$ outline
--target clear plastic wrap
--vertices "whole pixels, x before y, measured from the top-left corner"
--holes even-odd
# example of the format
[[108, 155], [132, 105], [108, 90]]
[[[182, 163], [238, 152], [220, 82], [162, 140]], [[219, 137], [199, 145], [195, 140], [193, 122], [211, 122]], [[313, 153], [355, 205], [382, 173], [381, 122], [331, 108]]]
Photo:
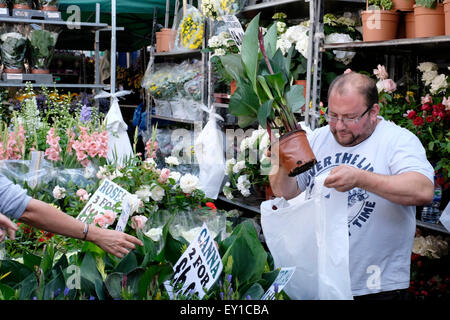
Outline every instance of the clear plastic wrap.
[[188, 115], [185, 109], [184, 104], [184, 99], [179, 93], [177, 96], [173, 97], [170, 101], [170, 105], [172, 113], [172, 116], [177, 119], [187, 119]]
[[185, 98], [183, 102], [187, 120], [197, 121], [201, 121], [203, 116], [203, 112], [201, 108], [201, 103], [192, 99], [186, 98]]
[[29, 41], [30, 45], [31, 57], [31, 66], [33, 70], [48, 70], [51, 61], [53, 57], [55, 46], [61, 31], [60, 27], [54, 26], [47, 26], [47, 29], [43, 29], [37, 25], [33, 25], [32, 29], [28, 36]]
[[160, 99], [155, 99], [155, 115], [165, 116], [170, 117], [172, 117], [172, 114], [171, 103], [168, 101]]
[[176, 239], [179, 240], [183, 239], [189, 243], [193, 241], [200, 231], [204, 222], [214, 238], [219, 237], [218, 240], [221, 241], [226, 238], [226, 217], [224, 213], [214, 210], [196, 210], [188, 209], [186, 210], [175, 213], [174, 217], [169, 227], [170, 234]]
[[153, 241], [156, 246], [158, 255], [164, 246], [163, 229], [169, 221], [172, 215], [172, 213], [166, 210], [159, 210], [152, 213], [147, 220], [143, 228], [143, 233], [149, 238]]
[[192, 6], [188, 5], [185, 14], [183, 15], [183, 8], [179, 11], [178, 16], [182, 16], [180, 20], [176, 29], [177, 31], [174, 48], [174, 51], [179, 51], [194, 50], [200, 48], [203, 42], [204, 26], [204, 21], [202, 16], [199, 10]]
[[30, 26], [21, 24], [7, 25], [6, 24], [2, 26], [1, 31], [0, 41], [1, 45], [1, 52], [2, 62], [4, 66], [4, 71], [12, 73], [23, 73], [24, 59], [27, 47], [27, 36], [30, 31]]
[[194, 79], [187, 81], [184, 85], [185, 96], [192, 98], [193, 100], [200, 101], [202, 97], [201, 96], [202, 92], [201, 88], [203, 83], [202, 78], [199, 74], [193, 78]]

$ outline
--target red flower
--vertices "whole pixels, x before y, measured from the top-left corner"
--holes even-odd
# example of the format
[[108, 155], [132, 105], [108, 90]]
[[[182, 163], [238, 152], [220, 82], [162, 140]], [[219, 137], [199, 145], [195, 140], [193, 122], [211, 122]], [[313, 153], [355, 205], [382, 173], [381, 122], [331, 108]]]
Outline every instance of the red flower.
[[424, 120], [423, 118], [419, 116], [420, 117], [416, 117], [413, 122], [414, 125], [417, 126], [422, 126], [424, 124]]
[[422, 111], [431, 111], [433, 110], [431, 106], [432, 105], [427, 104], [423, 104], [421, 108]]
[[41, 237], [38, 239], [38, 242], [42, 243], [40, 242], [45, 242], [46, 241], [45, 238]]
[[442, 186], [445, 184], [446, 180], [444, 177], [438, 177], [436, 180], [437, 183]]
[[428, 123], [432, 123], [434, 120], [433, 116], [428, 116], [427, 115], [426, 120]]
[[414, 118], [415, 120], [417, 113], [416, 115], [416, 111], [413, 110], [409, 112], [407, 116], [408, 118], [413, 120]]
[[212, 210], [216, 210], [217, 209], [215, 205], [213, 204], [215, 203], [210, 202], [206, 202], [208, 203], [204, 204]]

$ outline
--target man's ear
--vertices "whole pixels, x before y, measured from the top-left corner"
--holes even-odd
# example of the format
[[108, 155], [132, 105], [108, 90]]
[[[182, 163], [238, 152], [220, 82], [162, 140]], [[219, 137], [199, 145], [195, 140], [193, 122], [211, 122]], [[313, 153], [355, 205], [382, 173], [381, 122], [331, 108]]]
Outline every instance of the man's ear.
[[378, 105], [377, 103], [373, 105], [372, 110], [370, 110], [371, 117], [372, 116], [376, 118], [378, 116], [380, 109], [379, 103]]

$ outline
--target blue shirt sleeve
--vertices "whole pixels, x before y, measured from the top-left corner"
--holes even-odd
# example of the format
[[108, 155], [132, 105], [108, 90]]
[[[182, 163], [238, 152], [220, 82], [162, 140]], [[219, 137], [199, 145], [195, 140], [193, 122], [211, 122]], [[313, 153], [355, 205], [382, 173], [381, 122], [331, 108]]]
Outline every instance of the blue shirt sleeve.
[[27, 195], [27, 191], [18, 185], [12, 183], [11, 181], [1, 174], [0, 175], [0, 212], [10, 218], [19, 219], [22, 215], [29, 203], [32, 198]]

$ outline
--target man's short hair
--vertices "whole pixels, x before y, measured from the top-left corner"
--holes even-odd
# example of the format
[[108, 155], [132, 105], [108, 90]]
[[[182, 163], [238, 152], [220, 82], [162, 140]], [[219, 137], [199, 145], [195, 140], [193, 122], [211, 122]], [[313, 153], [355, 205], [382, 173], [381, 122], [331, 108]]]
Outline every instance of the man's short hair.
[[335, 92], [341, 95], [345, 95], [349, 87], [356, 89], [358, 93], [362, 95], [366, 102], [368, 108], [372, 108], [374, 104], [378, 104], [378, 92], [375, 81], [367, 76], [363, 74], [357, 73], [352, 71], [348, 73], [342, 74], [335, 78], [332, 82], [329, 88], [328, 93], [328, 102], [332, 93]]

